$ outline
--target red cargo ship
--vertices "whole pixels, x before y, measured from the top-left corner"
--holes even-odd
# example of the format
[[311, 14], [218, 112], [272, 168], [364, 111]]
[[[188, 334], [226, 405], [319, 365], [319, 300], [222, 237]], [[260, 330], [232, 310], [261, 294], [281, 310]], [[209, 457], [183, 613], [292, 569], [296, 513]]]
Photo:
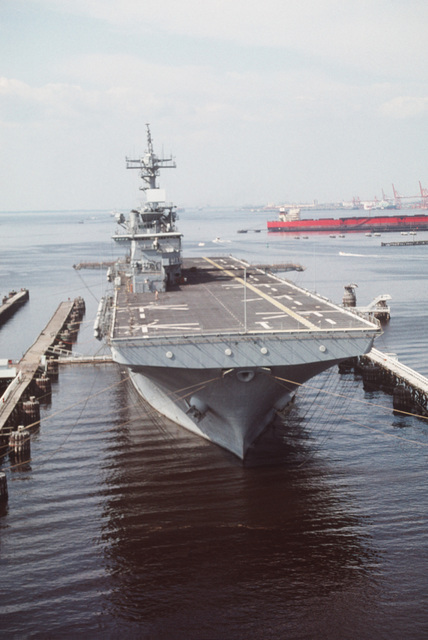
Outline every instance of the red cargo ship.
[[338, 218], [312, 219], [296, 219], [296, 215], [280, 214], [278, 221], [268, 221], [267, 226], [268, 232], [274, 231], [279, 232], [333, 232], [337, 233], [352, 232], [373, 232], [415, 231], [428, 230], [428, 215], [424, 214], [404, 215], [392, 215], [346, 217]]

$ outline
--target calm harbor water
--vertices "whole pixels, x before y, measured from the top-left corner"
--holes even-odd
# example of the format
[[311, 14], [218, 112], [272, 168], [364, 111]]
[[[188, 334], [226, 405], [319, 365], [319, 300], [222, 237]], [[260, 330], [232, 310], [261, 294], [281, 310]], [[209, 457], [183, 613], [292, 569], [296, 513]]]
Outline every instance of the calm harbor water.
[[[413, 417], [393, 415], [391, 397], [379, 391], [366, 392], [353, 374], [339, 375], [336, 368], [313, 380], [301, 390], [287, 422], [267, 431], [245, 467], [230, 454], [160, 417], [138, 398], [123, 372], [113, 365], [62, 367], [50, 404], [43, 406], [41, 428], [32, 437], [32, 461], [24, 467], [12, 467], [7, 457], [2, 461], [8, 477], [9, 503], [0, 515], [1, 636], [13, 638], [122, 637], [156, 639], [368, 638], [428, 638], [428, 495], [427, 488], [428, 422]], [[320, 234], [305, 240], [265, 232], [267, 214], [211, 210], [183, 212], [179, 221], [188, 254], [220, 255], [230, 253], [254, 262], [300, 262], [306, 270], [287, 274], [294, 281], [340, 303], [345, 283], [357, 283], [358, 304], [364, 305], [381, 292], [391, 294], [392, 319], [377, 343], [379, 350], [397, 353], [400, 360], [428, 377], [428, 246], [380, 247], [381, 240], [403, 240], [398, 233], [369, 238], [355, 233], [339, 239]], [[82, 295], [88, 307], [75, 352], [96, 353], [103, 347], [91, 337], [94, 315], [106, 284], [104, 271], [75, 271], [71, 265], [84, 261], [112, 260], [117, 250], [109, 239], [115, 222], [108, 212], [0, 214], [0, 294], [25, 286], [30, 289], [30, 300], [0, 331], [0, 357], [19, 359], [45, 325], [61, 300]], [[428, 233], [419, 233], [416, 239], [428, 239]]]

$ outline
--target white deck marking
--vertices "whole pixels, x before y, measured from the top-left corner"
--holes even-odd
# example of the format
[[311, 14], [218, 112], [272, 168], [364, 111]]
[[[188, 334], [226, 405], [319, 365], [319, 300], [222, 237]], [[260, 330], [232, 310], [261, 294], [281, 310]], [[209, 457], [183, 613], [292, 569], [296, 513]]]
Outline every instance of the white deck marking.
[[325, 321], [333, 325], [334, 325], [338, 324], [333, 320], [329, 318], [324, 319], [327, 320]]
[[188, 304], [186, 303], [182, 304], [160, 305], [159, 305], [155, 303], [151, 303], [146, 309], [151, 309], [173, 311], [188, 311], [189, 309]]
[[155, 322], [149, 324], [148, 327], [151, 329], [167, 329], [188, 330], [199, 330], [199, 323], [185, 323], [163, 324], [158, 324], [156, 320]]
[[266, 320], [273, 320], [277, 319], [286, 318], [287, 316], [287, 314], [283, 313], [282, 314], [270, 315], [269, 316], [263, 315], [263, 318]]
[[[302, 316], [296, 313], [282, 304], [276, 299], [261, 291], [259, 288], [248, 282], [246, 284], [247, 288], [251, 290], [260, 295], [267, 300], [272, 304], [277, 307], [284, 311], [298, 322], [308, 328], [312, 330], [317, 329], [318, 331], [318, 327]], [[204, 260], [218, 268], [222, 269], [224, 272], [244, 284], [243, 279], [236, 276], [230, 271], [222, 268], [219, 264], [207, 257], [204, 257]]]

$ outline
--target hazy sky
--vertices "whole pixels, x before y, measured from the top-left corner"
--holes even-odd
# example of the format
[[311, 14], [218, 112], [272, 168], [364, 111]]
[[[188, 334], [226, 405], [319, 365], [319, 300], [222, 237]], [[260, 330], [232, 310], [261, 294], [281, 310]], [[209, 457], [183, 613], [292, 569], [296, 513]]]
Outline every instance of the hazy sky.
[[142, 155], [146, 147], [145, 123], [150, 122], [156, 151], [174, 154], [178, 169], [165, 172], [160, 183], [178, 206], [239, 205], [251, 203], [348, 200], [357, 195], [366, 200], [392, 193], [391, 182], [404, 195], [417, 195], [420, 181], [428, 188], [428, 0], [0, 0], [0, 78], [1, 210], [46, 209], [117, 209], [133, 207], [140, 200], [138, 173], [125, 170], [125, 155]]

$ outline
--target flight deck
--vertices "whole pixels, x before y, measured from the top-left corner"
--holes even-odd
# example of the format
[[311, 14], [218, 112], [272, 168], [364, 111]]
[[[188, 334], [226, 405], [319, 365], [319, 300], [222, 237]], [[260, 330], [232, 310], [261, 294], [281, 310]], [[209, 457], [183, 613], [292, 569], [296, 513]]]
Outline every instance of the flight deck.
[[234, 333], [295, 332], [373, 331], [378, 325], [376, 320], [371, 320], [336, 305], [324, 298], [308, 291], [259, 267], [253, 266], [235, 258], [222, 256], [186, 258], [183, 263], [181, 284], [165, 292], [134, 293], [123, 281], [115, 300], [113, 338], [145, 337], [153, 339], [168, 336], [217, 335]]

